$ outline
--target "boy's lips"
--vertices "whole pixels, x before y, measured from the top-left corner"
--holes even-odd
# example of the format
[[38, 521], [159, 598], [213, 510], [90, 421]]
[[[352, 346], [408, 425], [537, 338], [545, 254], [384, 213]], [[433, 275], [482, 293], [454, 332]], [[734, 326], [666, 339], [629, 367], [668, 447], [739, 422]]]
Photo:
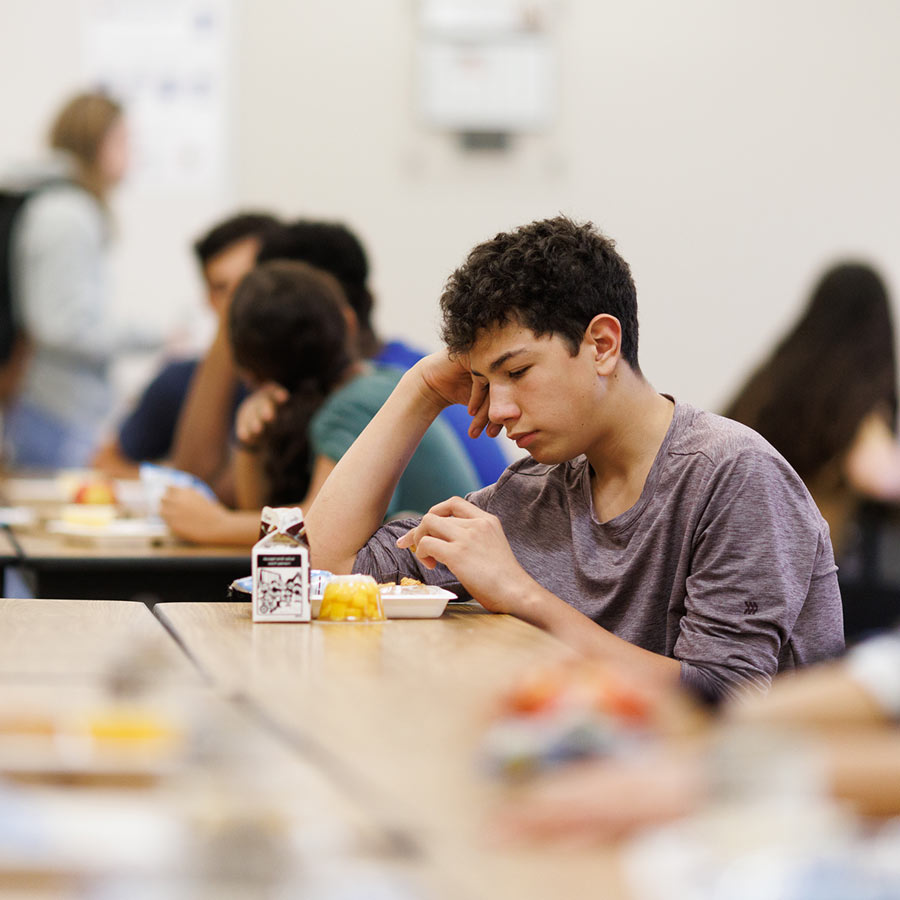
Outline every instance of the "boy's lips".
[[524, 448], [528, 446], [536, 435], [536, 431], [509, 434], [508, 437], [514, 441], [520, 448]]

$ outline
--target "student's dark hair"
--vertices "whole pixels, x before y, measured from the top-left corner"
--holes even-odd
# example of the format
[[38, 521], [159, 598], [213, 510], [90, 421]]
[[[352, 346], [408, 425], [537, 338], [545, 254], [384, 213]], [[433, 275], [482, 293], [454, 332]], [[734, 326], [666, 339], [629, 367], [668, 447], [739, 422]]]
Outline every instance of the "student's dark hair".
[[359, 354], [364, 357], [372, 356], [378, 350], [378, 343], [371, 321], [374, 299], [367, 285], [369, 270], [367, 255], [359, 238], [346, 226], [340, 223], [305, 220], [300, 220], [287, 224], [266, 235], [257, 258], [259, 262], [277, 259], [288, 259], [306, 262], [333, 275], [341, 284], [348, 303], [355, 312], [359, 327]]
[[330, 275], [304, 263], [280, 260], [258, 265], [242, 280], [235, 293], [229, 312], [230, 339], [236, 363], [261, 382], [274, 380], [290, 391], [290, 399], [281, 407], [275, 420], [266, 430], [263, 448], [263, 461], [271, 489], [268, 503], [279, 504], [296, 502], [304, 496], [309, 484], [311, 458], [308, 435], [309, 423], [314, 413], [347, 372], [351, 359], [347, 346], [347, 327], [342, 308], [345, 301], [339, 283]]
[[540, 336], [551, 334], [564, 338], [574, 356], [577, 352], [589, 322], [601, 312], [617, 317], [622, 327], [622, 357], [638, 372], [638, 330], [636, 293], [629, 266], [615, 250], [615, 242], [599, 233], [591, 223], [578, 224], [565, 216], [530, 223], [475, 246], [464, 263], [449, 277], [440, 301], [443, 314], [442, 338], [452, 353], [469, 352], [482, 331], [516, 321]]
[[849, 449], [861, 422], [871, 413], [881, 411], [894, 428], [897, 414], [896, 367], [893, 326], [888, 294], [882, 279], [870, 266], [849, 261], [831, 268], [820, 280], [801, 318], [749, 380], [724, 412], [727, 416], [748, 425], [760, 433], [786, 458], [805, 481], [814, 478], [825, 465], [840, 458]]
[[206, 265], [210, 260], [233, 244], [251, 237], [256, 237], [262, 240], [269, 233], [277, 229], [279, 223], [276, 218], [266, 213], [254, 212], [244, 212], [231, 217], [217, 224], [194, 242], [194, 251], [201, 265]]

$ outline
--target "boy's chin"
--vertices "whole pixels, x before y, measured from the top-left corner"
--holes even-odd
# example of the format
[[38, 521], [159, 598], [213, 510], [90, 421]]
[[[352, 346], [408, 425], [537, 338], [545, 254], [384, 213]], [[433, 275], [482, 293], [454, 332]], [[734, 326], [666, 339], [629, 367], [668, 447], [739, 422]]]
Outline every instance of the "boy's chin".
[[567, 462], [575, 458], [575, 456], [546, 449], [537, 448], [533, 449], [529, 448], [526, 452], [536, 463], [547, 465], [555, 465]]

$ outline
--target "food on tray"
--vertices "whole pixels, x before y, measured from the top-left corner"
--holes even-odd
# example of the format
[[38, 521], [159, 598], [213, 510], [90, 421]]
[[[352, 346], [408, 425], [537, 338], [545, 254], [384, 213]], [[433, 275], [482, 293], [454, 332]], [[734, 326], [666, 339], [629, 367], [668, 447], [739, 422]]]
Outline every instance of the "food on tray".
[[116, 495], [114, 486], [109, 480], [87, 480], [78, 485], [72, 497], [74, 503], [79, 504], [102, 505], [112, 505], [116, 503]]
[[378, 585], [370, 575], [349, 575], [345, 576], [334, 576], [326, 583], [318, 618], [325, 621], [377, 621], [386, 619], [382, 604]]
[[[439, 618], [445, 610], [448, 600], [457, 600], [457, 595], [441, 587], [424, 584], [412, 578], [402, 578], [400, 583], [392, 582], [384, 582], [377, 585], [385, 617], [389, 619], [404, 618]], [[311, 609], [313, 618], [319, 618], [322, 598], [326, 584], [334, 577], [326, 570], [311, 569], [309, 575]], [[229, 600], [249, 600], [252, 592], [252, 575], [235, 580], [229, 587]]]
[[99, 527], [108, 526], [117, 516], [116, 508], [108, 504], [91, 504], [87, 503], [77, 504], [66, 505], [60, 512], [61, 521], [73, 526], [80, 526]]
[[396, 589], [398, 586], [403, 587], [425, 587], [424, 583], [420, 580], [405, 576], [402, 576], [399, 581], [391, 581], [379, 582], [378, 587], [382, 590], [389, 590]]

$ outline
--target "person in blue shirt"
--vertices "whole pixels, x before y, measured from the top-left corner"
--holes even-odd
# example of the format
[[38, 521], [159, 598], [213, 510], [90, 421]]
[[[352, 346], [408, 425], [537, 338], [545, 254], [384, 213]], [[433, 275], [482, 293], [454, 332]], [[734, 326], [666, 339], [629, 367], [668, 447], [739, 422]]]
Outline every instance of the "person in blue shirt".
[[[164, 460], [170, 458], [180, 413], [200, 359], [194, 358], [172, 360], [165, 364], [147, 386], [134, 407], [121, 424], [116, 436], [101, 446], [93, 460], [94, 467], [118, 476], [135, 476], [140, 462]], [[240, 213], [218, 223], [196, 241], [193, 249], [201, 268], [209, 305], [218, 316], [226, 307], [238, 283], [254, 265], [263, 236], [277, 227], [277, 220], [273, 216], [262, 213]], [[233, 390], [229, 411], [232, 421], [237, 407], [246, 394], [244, 387], [238, 383]]]

